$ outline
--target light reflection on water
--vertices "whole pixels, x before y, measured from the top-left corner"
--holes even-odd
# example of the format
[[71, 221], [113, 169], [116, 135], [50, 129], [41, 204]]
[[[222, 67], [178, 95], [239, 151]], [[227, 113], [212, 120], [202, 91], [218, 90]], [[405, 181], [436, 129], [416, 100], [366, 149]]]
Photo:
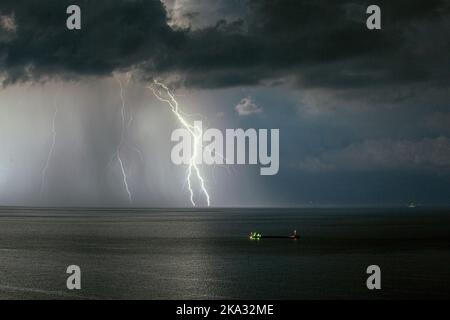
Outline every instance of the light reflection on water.
[[[227, 209], [210, 211], [174, 210], [125, 210], [1, 209], [0, 214], [0, 298], [59, 298], [116, 299], [120, 298], [141, 299], [221, 299], [382, 298], [449, 297], [450, 277], [450, 254], [448, 249], [450, 242], [450, 215], [444, 211], [416, 210], [412, 212], [403, 210], [347, 209], [264, 209]], [[365, 286], [365, 268], [371, 264], [379, 264], [382, 270], [382, 290], [378, 292], [368, 291]], [[76, 264], [82, 268], [82, 291], [65, 290], [66, 266]], [[286, 239], [266, 239], [251, 241], [246, 237], [250, 231], [258, 231], [268, 235], [286, 235], [296, 228], [303, 238], [297, 241]]]

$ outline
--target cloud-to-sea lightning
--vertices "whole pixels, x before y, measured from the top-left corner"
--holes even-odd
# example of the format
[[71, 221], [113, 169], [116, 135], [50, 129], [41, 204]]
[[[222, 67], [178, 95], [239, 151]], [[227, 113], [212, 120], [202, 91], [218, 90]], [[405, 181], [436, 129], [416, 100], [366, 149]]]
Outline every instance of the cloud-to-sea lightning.
[[46, 179], [46, 177], [49, 166], [54, 150], [56, 142], [56, 137], [57, 133], [56, 128], [56, 120], [58, 112], [59, 107], [55, 98], [54, 103], [54, 110], [52, 120], [52, 130], [51, 128], [52, 139], [50, 147], [47, 156], [45, 164], [42, 171], [41, 182], [40, 194], [43, 195]]
[[[199, 146], [201, 146], [202, 142], [201, 130], [197, 127], [189, 123], [178, 108], [178, 103], [174, 96], [164, 84], [156, 80], [154, 80], [153, 84], [149, 87], [157, 99], [168, 104], [182, 126], [186, 128], [193, 138], [193, 151], [189, 163], [187, 171], [187, 183], [190, 194], [190, 201], [193, 206], [197, 206], [194, 200], [194, 192], [191, 180], [194, 173], [197, 178], [201, 189], [206, 199], [207, 205], [210, 206], [210, 196], [205, 186], [205, 182], [202, 176], [199, 168], [195, 161], [199, 150]], [[163, 96], [167, 94], [167, 98]]]
[[132, 203], [132, 195], [129, 188], [128, 183], [128, 179], [122, 158], [120, 152], [122, 147], [124, 143], [126, 126], [125, 103], [124, 93], [122, 81], [118, 78], [115, 79], [118, 81], [120, 87], [121, 109], [121, 132], [119, 144], [117, 145], [116, 152], [116, 157], [118, 161], [120, 167], [123, 180], [124, 187], [126, 192], [128, 196], [129, 202]]

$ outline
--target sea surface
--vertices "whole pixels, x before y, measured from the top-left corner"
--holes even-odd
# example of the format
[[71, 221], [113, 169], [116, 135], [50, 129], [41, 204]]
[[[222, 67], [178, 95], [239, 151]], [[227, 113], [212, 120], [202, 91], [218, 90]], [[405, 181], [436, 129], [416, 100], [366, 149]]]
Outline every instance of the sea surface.
[[[155, 209], [90, 209], [0, 208], [0, 299], [351, 299], [389, 299], [450, 298], [450, 210], [418, 208], [414, 209], [327, 209], [225, 209], [203, 210]], [[66, 270], [68, 265], [78, 265], [81, 269], [81, 290], [70, 291], [66, 287]], [[368, 290], [366, 286], [366, 267], [377, 264], [381, 269], [381, 290]], [[257, 231], [265, 235], [289, 235], [296, 228], [302, 239], [264, 239], [253, 241], [248, 239], [249, 231]]]

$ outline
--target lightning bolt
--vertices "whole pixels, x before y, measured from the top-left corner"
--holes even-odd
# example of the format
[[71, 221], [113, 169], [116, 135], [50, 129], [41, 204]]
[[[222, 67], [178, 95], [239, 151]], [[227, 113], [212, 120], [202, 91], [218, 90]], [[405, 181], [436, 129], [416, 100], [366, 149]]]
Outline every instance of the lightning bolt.
[[[210, 197], [208, 191], [206, 190], [205, 183], [199, 168], [195, 162], [198, 152], [198, 148], [202, 143], [201, 129], [191, 124], [184, 118], [182, 113], [178, 107], [178, 103], [174, 96], [164, 84], [154, 79], [153, 85], [148, 87], [153, 93], [157, 99], [168, 104], [182, 126], [188, 130], [192, 137], [194, 142], [193, 152], [189, 162], [189, 165], [187, 171], [187, 182], [190, 195], [190, 201], [193, 206], [197, 206], [194, 200], [194, 193], [191, 180], [193, 175], [195, 175], [200, 185], [200, 188], [206, 199], [207, 205], [210, 206]], [[163, 92], [168, 96], [168, 100], [162, 96]]]
[[52, 128], [51, 132], [52, 136], [52, 140], [47, 157], [45, 165], [42, 170], [41, 185], [40, 192], [42, 198], [44, 191], [44, 190], [47, 173], [49, 166], [54, 150], [56, 142], [56, 134], [57, 136], [56, 128], [56, 120], [58, 112], [59, 107], [55, 98], [54, 103], [54, 111], [52, 119]]
[[125, 120], [125, 102], [123, 86], [122, 81], [118, 78], [116, 78], [119, 84], [120, 89], [121, 107], [121, 134], [119, 144], [117, 145], [116, 154], [115, 154], [117, 159], [120, 166], [121, 171], [125, 190], [128, 196], [129, 202], [132, 203], [132, 195], [129, 188], [128, 183], [128, 179], [124, 165], [124, 163], [121, 157], [120, 152], [122, 147], [124, 143], [126, 125]]
[[[144, 160], [143, 152], [138, 147], [134, 145], [130, 145], [129, 147], [135, 151], [139, 156], [142, 162], [146, 162]], [[129, 119], [127, 124], [127, 128], [128, 130], [131, 126], [131, 123], [132, 125], [134, 119], [132, 110], [130, 108], [129, 113]], [[128, 85], [130, 81], [131, 77], [131, 73], [129, 71], [126, 75], [127, 82], [125, 83]]]

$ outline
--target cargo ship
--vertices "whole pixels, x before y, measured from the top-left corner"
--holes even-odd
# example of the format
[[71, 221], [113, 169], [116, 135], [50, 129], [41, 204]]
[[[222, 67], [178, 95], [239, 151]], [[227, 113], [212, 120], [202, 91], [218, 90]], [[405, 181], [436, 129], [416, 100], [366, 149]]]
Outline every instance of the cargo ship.
[[296, 240], [300, 238], [300, 235], [296, 232], [298, 231], [294, 230], [291, 235], [285, 236], [267, 235], [263, 235], [262, 233], [256, 232], [250, 232], [249, 237], [250, 240], [259, 240], [265, 238], [270, 238], [275, 239], [273, 238], [286, 239], [292, 239]]

